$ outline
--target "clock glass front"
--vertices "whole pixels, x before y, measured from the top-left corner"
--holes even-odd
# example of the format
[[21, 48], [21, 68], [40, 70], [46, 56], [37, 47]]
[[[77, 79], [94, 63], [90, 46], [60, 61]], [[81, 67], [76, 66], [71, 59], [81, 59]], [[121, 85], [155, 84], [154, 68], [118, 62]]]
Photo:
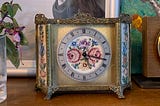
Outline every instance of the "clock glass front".
[[86, 28], [78, 28], [73, 30], [66, 34], [64, 38], [61, 41], [58, 48], [57, 59], [59, 64], [62, 69], [63, 72], [69, 77], [77, 81], [86, 82], [92, 80], [96, 78], [106, 71], [109, 66], [111, 59], [111, 49], [108, 42], [104, 36], [98, 31], [94, 29], [84, 27]]

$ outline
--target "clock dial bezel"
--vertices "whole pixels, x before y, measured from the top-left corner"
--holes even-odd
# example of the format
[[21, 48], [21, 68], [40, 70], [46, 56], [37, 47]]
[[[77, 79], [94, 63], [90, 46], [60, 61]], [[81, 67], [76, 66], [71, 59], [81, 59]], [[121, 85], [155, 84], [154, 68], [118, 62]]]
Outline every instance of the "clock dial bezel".
[[[57, 59], [58, 63], [62, 70], [65, 74], [66, 75], [70, 78], [76, 80], [76, 81], [85, 82], [91, 81], [97, 78], [108, 69], [109, 66], [111, 61], [111, 48], [108, 42], [102, 33], [101, 33], [97, 30], [93, 28], [84, 27], [81, 27], [73, 29], [71, 31], [66, 34], [60, 42], [58, 46], [57, 55]], [[83, 73], [75, 71], [72, 66], [68, 63], [67, 58], [65, 54], [66, 54], [67, 48], [70, 44], [70, 42], [76, 39], [81, 38], [83, 37], [95, 39], [99, 44], [101, 48], [102, 53], [102, 57], [100, 58], [99, 59], [101, 63], [97, 66], [98, 68], [93, 69], [93, 71], [87, 73]], [[93, 57], [91, 58], [97, 58], [95, 57], [91, 56]], [[82, 56], [82, 53], [81, 54]]]

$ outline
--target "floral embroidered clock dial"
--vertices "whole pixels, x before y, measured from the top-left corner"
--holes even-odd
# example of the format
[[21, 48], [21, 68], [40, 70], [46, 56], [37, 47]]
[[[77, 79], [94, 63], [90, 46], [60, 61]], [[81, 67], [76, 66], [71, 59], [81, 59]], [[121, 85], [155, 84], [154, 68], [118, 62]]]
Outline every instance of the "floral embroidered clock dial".
[[58, 63], [62, 69], [63, 72], [69, 77], [77, 81], [84, 82], [86, 82], [94, 79], [101, 75], [104, 71], [107, 71], [107, 69], [109, 66], [111, 59], [111, 49], [108, 42], [102, 34], [98, 31], [94, 29], [84, 27], [86, 28], [78, 28], [73, 30], [66, 34], [64, 38], [61, 41], [59, 45], [58, 50], [57, 57]]

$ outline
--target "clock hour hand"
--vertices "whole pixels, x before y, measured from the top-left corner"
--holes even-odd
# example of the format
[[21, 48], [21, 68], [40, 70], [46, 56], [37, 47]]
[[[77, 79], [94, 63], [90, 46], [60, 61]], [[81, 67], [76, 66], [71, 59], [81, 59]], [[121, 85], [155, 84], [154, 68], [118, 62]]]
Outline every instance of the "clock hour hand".
[[87, 53], [85, 52], [83, 52], [82, 55], [83, 56], [85, 61], [86, 61], [89, 68], [91, 69], [91, 66], [87, 57]]

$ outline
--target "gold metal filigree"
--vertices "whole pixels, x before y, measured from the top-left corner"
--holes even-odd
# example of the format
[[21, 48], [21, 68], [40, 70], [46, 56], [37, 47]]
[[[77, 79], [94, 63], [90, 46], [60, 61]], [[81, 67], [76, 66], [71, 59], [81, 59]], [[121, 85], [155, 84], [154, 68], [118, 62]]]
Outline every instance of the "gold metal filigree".
[[96, 18], [91, 16], [90, 14], [86, 13], [80, 13], [80, 12], [76, 14], [75, 13], [74, 17], [65, 19], [47, 19], [44, 14], [37, 14], [35, 18], [35, 23], [38, 24], [48, 24], [46, 23], [51, 24], [110, 24], [119, 22], [130, 23], [131, 23], [131, 19], [129, 15], [123, 14], [119, 17], [121, 18]]
[[121, 86], [110, 86], [110, 90], [114, 92], [118, 95], [118, 98], [125, 98], [123, 94], [123, 92], [124, 88]]
[[44, 14], [36, 14], [35, 19], [35, 24], [47, 24], [48, 19], [46, 18]]
[[120, 22], [125, 23], [131, 23], [132, 21], [131, 17], [127, 14], [121, 14], [119, 18], [120, 18]]

